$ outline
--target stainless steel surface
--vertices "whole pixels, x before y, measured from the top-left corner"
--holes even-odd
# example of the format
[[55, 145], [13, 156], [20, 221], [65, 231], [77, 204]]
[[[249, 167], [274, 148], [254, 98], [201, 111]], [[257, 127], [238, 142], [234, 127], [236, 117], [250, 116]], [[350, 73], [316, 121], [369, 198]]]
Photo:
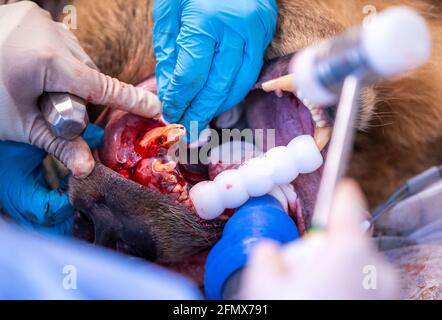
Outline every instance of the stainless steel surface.
[[317, 79], [321, 82], [324, 87], [338, 96], [341, 92], [345, 78], [349, 75], [364, 70], [364, 72], [374, 74], [366, 58], [364, 50], [362, 50], [361, 38], [363, 30], [362, 28], [353, 28], [351, 30], [338, 35], [330, 40], [322, 42], [319, 46], [317, 52], [315, 64], [315, 71]]
[[329, 148], [315, 208], [312, 223], [314, 227], [323, 228], [327, 226], [336, 186], [339, 181], [345, 174], [353, 147], [354, 135], [359, 107], [359, 95], [361, 87], [361, 81], [362, 77], [357, 75], [350, 75], [344, 81], [340, 102], [338, 107], [332, 136]]
[[50, 129], [55, 136], [68, 140], [72, 140], [81, 135], [86, 128], [89, 121], [86, 108], [86, 102], [80, 98], [70, 94], [64, 93], [44, 93], [40, 98], [40, 107], [44, 117]]

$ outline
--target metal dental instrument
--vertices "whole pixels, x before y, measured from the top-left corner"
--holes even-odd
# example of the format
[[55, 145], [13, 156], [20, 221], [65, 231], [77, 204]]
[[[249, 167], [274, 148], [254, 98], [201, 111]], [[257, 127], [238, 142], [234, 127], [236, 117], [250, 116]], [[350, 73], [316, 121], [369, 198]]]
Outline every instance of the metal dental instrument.
[[359, 111], [359, 97], [361, 86], [361, 81], [359, 75], [350, 75], [345, 79], [340, 102], [337, 111], [333, 132], [328, 151], [328, 156], [325, 165], [313, 217], [312, 226], [322, 228], [327, 225], [334, 196], [336, 187], [339, 181], [345, 175], [352, 151], [358, 111]]
[[365, 85], [374, 84], [381, 80], [388, 79], [413, 70], [421, 66], [429, 60], [431, 53], [431, 35], [425, 21], [418, 13], [407, 7], [400, 6], [388, 9], [379, 14], [374, 25], [355, 28], [336, 37], [304, 50], [295, 59], [292, 69], [298, 95], [319, 106], [329, 106], [335, 104], [340, 96], [334, 127], [312, 221], [314, 227], [323, 228], [327, 226], [336, 186], [346, 172], [353, 146], [354, 136], [357, 125], [357, 117], [360, 105], [359, 101], [361, 88]]
[[89, 121], [86, 107], [86, 103], [83, 99], [67, 93], [44, 93], [39, 100], [41, 111], [52, 133], [57, 137], [67, 140], [73, 140], [81, 135], [86, 128]]
[[403, 185], [384, 203], [378, 207], [374, 210], [370, 219], [366, 221], [366, 227], [370, 228], [376, 221], [400, 202], [423, 191], [424, 190], [435, 183], [436, 183], [442, 179], [442, 165], [440, 166], [435, 166], [430, 168], [416, 176], [410, 179]]
[[334, 128], [314, 213], [313, 218], [313, 226], [321, 228], [326, 227], [332, 203], [335, 187], [345, 173], [353, 145], [353, 139], [359, 107], [359, 95], [361, 88], [365, 85], [375, 83], [380, 80], [389, 79], [408, 71], [412, 71], [426, 63], [429, 59], [431, 54], [431, 35], [424, 19], [414, 10], [404, 6], [398, 6], [386, 10], [377, 15], [374, 23], [360, 27], [356, 27], [335, 37], [300, 51], [295, 57], [291, 67], [292, 74], [275, 79], [262, 84], [263, 90], [267, 92], [277, 90], [296, 92], [297, 97], [303, 101], [306, 106], [315, 107], [324, 107], [333, 106], [339, 103]]
[[[310, 102], [316, 106], [333, 106], [339, 101], [335, 122], [312, 222], [313, 227], [323, 229], [327, 227], [336, 187], [340, 179], [345, 175], [353, 147], [360, 101], [359, 102], [361, 88], [368, 83], [390, 78], [415, 69], [428, 61], [431, 51], [431, 37], [424, 20], [414, 10], [401, 6], [386, 10], [377, 16], [375, 26], [354, 29], [322, 43], [299, 52], [292, 66], [292, 74], [263, 84], [263, 90], [268, 91], [278, 90], [297, 91], [298, 98]], [[206, 290], [216, 298], [237, 298], [242, 270], [248, 259], [251, 241], [246, 237], [245, 245], [239, 246], [234, 242], [244, 240], [236, 235], [235, 241], [222, 241], [211, 251], [206, 268], [206, 275], [213, 271], [214, 276], [206, 278]], [[267, 230], [281, 230], [280, 226], [266, 229], [268, 225], [259, 224], [268, 212], [264, 209], [253, 206], [256, 215], [250, 219], [251, 223], [245, 223], [242, 219], [239, 224], [249, 232], [256, 223], [258, 233], [253, 234], [253, 242], [260, 238], [278, 239]], [[432, 169], [412, 180], [406, 185], [408, 193], [415, 193], [428, 183], [442, 177], [442, 167]], [[245, 248], [241, 258], [233, 259], [230, 246], [236, 250]], [[227, 224], [234, 224], [240, 210], [247, 208], [246, 203]], [[225, 233], [243, 230], [226, 227]], [[399, 191], [398, 197], [403, 197], [403, 191]], [[273, 219], [276, 215], [272, 212], [269, 216]], [[223, 257], [224, 251], [229, 254]], [[288, 225], [283, 221], [282, 226]], [[289, 230], [288, 234], [295, 234]], [[370, 225], [371, 220], [365, 223]]]

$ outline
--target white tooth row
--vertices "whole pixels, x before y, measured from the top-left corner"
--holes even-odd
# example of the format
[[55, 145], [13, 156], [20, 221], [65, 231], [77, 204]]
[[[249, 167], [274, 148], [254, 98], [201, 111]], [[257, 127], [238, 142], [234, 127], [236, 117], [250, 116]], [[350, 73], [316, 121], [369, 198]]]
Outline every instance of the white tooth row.
[[290, 184], [294, 180], [301, 174], [312, 173], [321, 167], [323, 163], [323, 158], [313, 138], [308, 135], [303, 135], [292, 140], [287, 147], [276, 147], [270, 150], [263, 156], [247, 160], [242, 166], [237, 169], [227, 170], [218, 175], [213, 181], [204, 181], [194, 186], [190, 191], [189, 195], [198, 214], [202, 218], [208, 220], [214, 219], [223, 213], [225, 209], [234, 209], [244, 204], [251, 197], [257, 197], [265, 195], [269, 193], [277, 186]]
[[312, 104], [309, 99], [305, 98], [304, 97], [301, 91], [298, 90], [295, 95], [296, 95], [297, 98], [310, 110], [317, 108], [317, 107]]
[[330, 126], [330, 121], [329, 117], [323, 108], [318, 107], [312, 104], [309, 99], [303, 98], [302, 92], [298, 91], [296, 93], [297, 98], [309, 109], [312, 115], [312, 118], [314, 122], [317, 127], [322, 128], [329, 126]]
[[327, 127], [331, 125], [329, 117], [325, 110], [322, 108], [311, 108], [310, 111], [312, 115], [312, 118], [318, 128], [323, 128]]
[[275, 187], [270, 193], [269, 191], [269, 195], [271, 195], [278, 200], [286, 213], [289, 213], [289, 208], [290, 204], [295, 204], [297, 200], [297, 194], [292, 184], [287, 184], [289, 185], [275, 186]]

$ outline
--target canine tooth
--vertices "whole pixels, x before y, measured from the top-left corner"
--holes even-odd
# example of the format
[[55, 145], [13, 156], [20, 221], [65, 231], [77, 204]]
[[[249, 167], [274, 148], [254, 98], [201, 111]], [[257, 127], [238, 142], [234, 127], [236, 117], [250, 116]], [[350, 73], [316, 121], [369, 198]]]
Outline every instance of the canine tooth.
[[323, 163], [323, 158], [314, 139], [309, 135], [304, 135], [297, 137], [290, 142], [288, 146], [289, 149], [293, 150], [293, 154], [295, 155], [295, 159], [296, 167], [300, 173], [306, 174], [307, 173], [311, 173], [315, 171], [321, 167]]
[[203, 181], [192, 187], [189, 193], [189, 196], [194, 206], [197, 213], [202, 219], [209, 220], [215, 219], [223, 213], [225, 209], [224, 205], [216, 186], [213, 181]]
[[293, 74], [289, 74], [284, 76], [262, 83], [262, 89], [267, 92], [276, 91], [277, 89], [288, 92], [292, 92], [294, 91]]
[[289, 184], [281, 186], [281, 189], [287, 199], [287, 200], [289, 203], [293, 203], [297, 201], [298, 197], [293, 185]]
[[267, 165], [273, 169], [272, 178], [273, 182], [278, 185], [291, 183], [292, 181], [296, 179], [299, 174], [297, 167], [297, 156], [293, 149], [286, 147], [276, 147], [271, 149], [267, 152], [265, 157]]
[[217, 188], [217, 192], [218, 192], [225, 208], [234, 209], [240, 206], [246, 202], [250, 197], [245, 186], [244, 179], [241, 174], [239, 170], [231, 169], [232, 170], [227, 170], [218, 175], [215, 179], [214, 182]]
[[326, 126], [324, 127], [316, 128], [315, 131], [314, 135], [314, 139], [320, 151], [322, 151], [329, 142], [331, 138], [332, 131], [332, 127]]
[[268, 165], [266, 160], [262, 157], [250, 159], [244, 163], [244, 165], [239, 168], [244, 183], [248, 193], [252, 197], [257, 197], [262, 196], [266, 194], [271, 191], [274, 186], [272, 175], [273, 174], [272, 167]]
[[152, 130], [146, 133], [139, 143], [141, 147], [148, 147], [154, 144], [154, 140], [161, 140], [160, 146], [167, 147], [171, 146], [180, 140], [180, 138], [186, 134], [186, 130], [184, 126], [176, 124], [172, 124], [164, 127], [159, 127]]

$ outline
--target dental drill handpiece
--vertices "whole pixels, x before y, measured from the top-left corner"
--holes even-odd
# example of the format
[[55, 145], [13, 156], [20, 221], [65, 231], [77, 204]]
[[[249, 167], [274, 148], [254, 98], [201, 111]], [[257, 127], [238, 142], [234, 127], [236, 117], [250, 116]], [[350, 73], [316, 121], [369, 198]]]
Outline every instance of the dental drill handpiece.
[[334, 106], [338, 103], [345, 78], [353, 74], [358, 74], [364, 84], [371, 84], [375, 82], [397, 76], [405, 72], [414, 70], [427, 62], [431, 54], [431, 35], [425, 20], [414, 10], [405, 6], [398, 6], [383, 11], [376, 16], [373, 21], [362, 26], [355, 27], [346, 32], [307, 48], [297, 54], [291, 66], [293, 87], [300, 99], [305, 99], [319, 107], [325, 107]]
[[86, 128], [89, 121], [86, 106], [86, 102], [82, 99], [76, 96], [66, 93], [45, 93], [39, 98], [39, 103], [41, 111], [51, 132], [57, 137], [67, 140], [73, 140], [81, 135]]
[[340, 97], [332, 136], [324, 169], [312, 222], [313, 226], [321, 229], [326, 227], [328, 220], [337, 183], [345, 174], [353, 147], [354, 133], [357, 123], [357, 116], [359, 108], [360, 92], [363, 85], [373, 84], [381, 80], [388, 79], [418, 68], [429, 60], [431, 53], [431, 35], [424, 19], [416, 12], [406, 6], [399, 6], [388, 9], [380, 13], [372, 24], [353, 29], [336, 37], [304, 50], [297, 55], [292, 66], [294, 84], [299, 98], [306, 100], [315, 105], [325, 107], [335, 105]]

